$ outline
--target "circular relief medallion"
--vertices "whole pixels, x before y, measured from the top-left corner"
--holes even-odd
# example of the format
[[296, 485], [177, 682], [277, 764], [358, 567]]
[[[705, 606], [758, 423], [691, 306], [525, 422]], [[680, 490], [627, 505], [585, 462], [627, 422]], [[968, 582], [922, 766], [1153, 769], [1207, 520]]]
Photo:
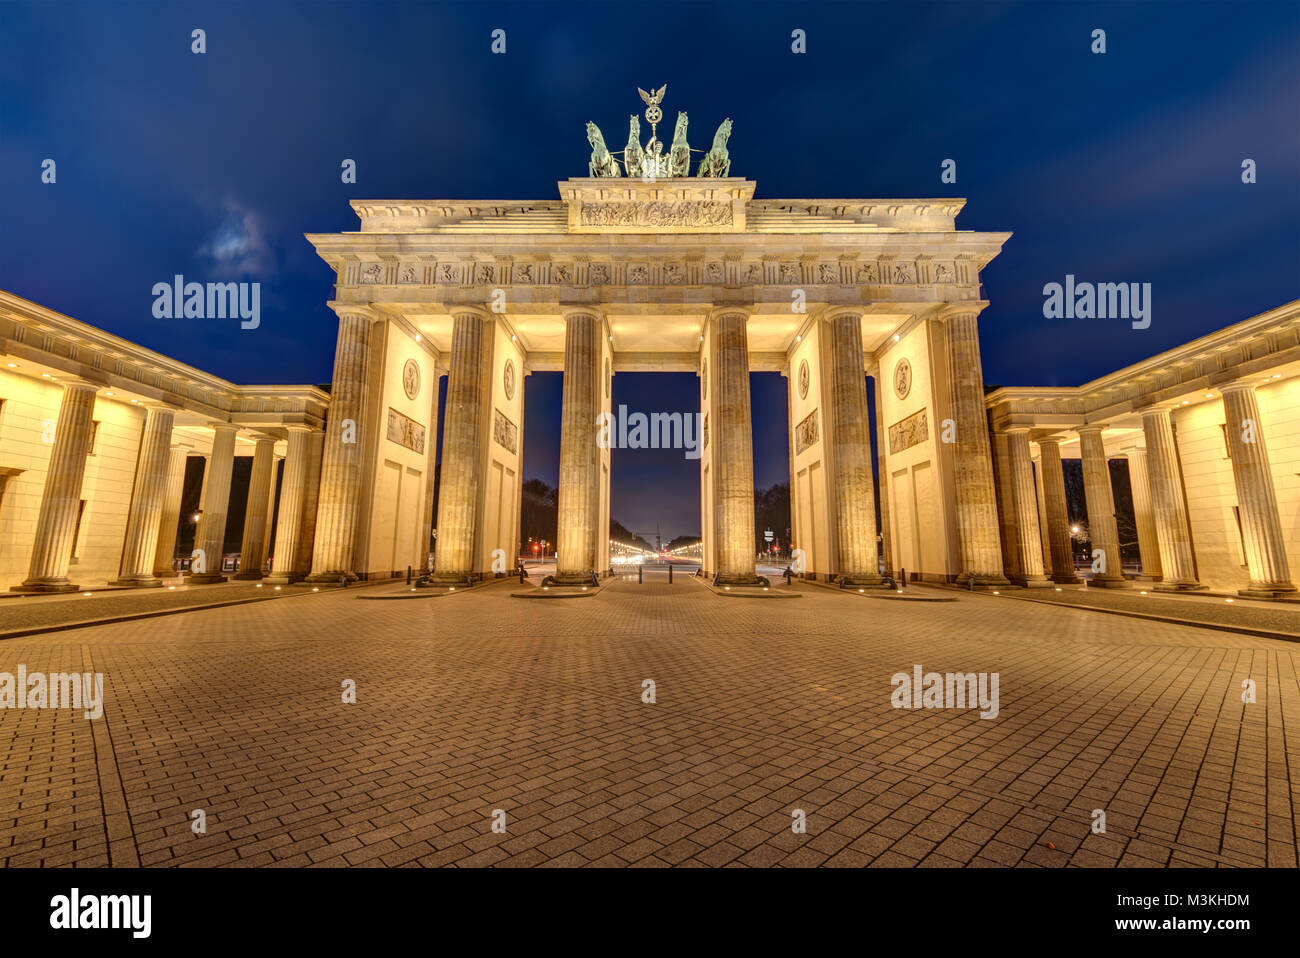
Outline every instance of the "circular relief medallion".
[[507, 400], [513, 400], [515, 392], [515, 368], [512, 360], [507, 360], [504, 367], [503, 374], [503, 387]]
[[611, 366], [610, 359], [606, 357], [604, 366], [605, 372], [605, 394], [608, 399], [610, 395], [612, 377], [611, 372]]
[[708, 371], [707, 360], [704, 360], [702, 364], [701, 374], [702, 386], [702, 399], [707, 400], [708, 388]]
[[798, 373], [798, 385], [799, 395], [801, 399], [806, 398], [810, 383], [810, 372], [807, 360], [806, 359], [800, 362]]
[[896, 364], [893, 375], [893, 383], [896, 394], [899, 399], [904, 399], [909, 394], [912, 382], [912, 371], [908, 359], [902, 359]]
[[402, 382], [405, 393], [408, 399], [414, 400], [418, 394], [420, 386], [420, 371], [418, 363], [412, 359], [408, 359], [403, 367]]

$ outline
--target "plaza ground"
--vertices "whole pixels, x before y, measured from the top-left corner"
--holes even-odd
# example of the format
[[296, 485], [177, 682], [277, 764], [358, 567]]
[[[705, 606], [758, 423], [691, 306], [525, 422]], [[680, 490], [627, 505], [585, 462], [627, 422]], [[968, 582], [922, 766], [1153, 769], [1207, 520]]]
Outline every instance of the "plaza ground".
[[[0, 672], [103, 672], [106, 702], [103, 719], [89, 722], [74, 710], [0, 710], [0, 860], [7, 866], [681, 865], [686, 866], [1296, 866], [1300, 644], [999, 596], [934, 591], [949, 602], [904, 603], [798, 585], [798, 601], [739, 600], [717, 596], [694, 580], [614, 581], [590, 599], [539, 602], [511, 600], [506, 582], [435, 599], [368, 601], [394, 586], [336, 590], [0, 641]], [[999, 672], [999, 715], [987, 721], [974, 709], [894, 709], [890, 677], [920, 664], [926, 672]], [[206, 814], [206, 834], [191, 831], [193, 810]], [[806, 834], [790, 829], [796, 808], [806, 814]], [[1246, 678], [1257, 685], [1254, 705], [1241, 701]], [[341, 701], [347, 679], [356, 682], [356, 704]], [[505, 811], [505, 834], [490, 829], [497, 809]], [[1105, 834], [1092, 832], [1096, 809], [1105, 811]], [[645, 679], [655, 682], [655, 703], [642, 702]]]

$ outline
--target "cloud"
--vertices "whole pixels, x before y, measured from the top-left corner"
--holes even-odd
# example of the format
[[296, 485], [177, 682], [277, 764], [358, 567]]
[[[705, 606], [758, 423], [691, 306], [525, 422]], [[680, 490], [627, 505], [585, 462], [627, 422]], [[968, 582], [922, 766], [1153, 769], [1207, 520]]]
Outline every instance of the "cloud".
[[266, 276], [275, 270], [275, 258], [266, 234], [263, 218], [234, 198], [227, 196], [215, 208], [212, 203], [201, 202], [210, 215], [221, 217], [219, 222], [196, 251], [196, 256], [213, 268], [228, 274]]

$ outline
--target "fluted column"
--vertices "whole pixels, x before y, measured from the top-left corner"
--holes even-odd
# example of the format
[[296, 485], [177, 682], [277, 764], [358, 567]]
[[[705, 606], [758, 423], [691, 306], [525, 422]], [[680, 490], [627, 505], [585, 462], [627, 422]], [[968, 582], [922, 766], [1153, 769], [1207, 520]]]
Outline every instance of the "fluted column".
[[1267, 453], [1254, 383], [1238, 382], [1222, 387], [1222, 393], [1228, 440], [1250, 580], [1249, 588], [1241, 591], [1242, 595], [1267, 596], [1287, 595], [1297, 591], [1291, 577], [1273, 478]]
[[159, 587], [162, 583], [153, 572], [158, 543], [160, 526], [164, 510], [169, 477], [171, 436], [174, 422], [174, 408], [169, 406], [149, 404], [139, 450], [119, 576], [115, 584], [142, 587]]
[[239, 571], [231, 578], [245, 580], [262, 579], [265, 560], [268, 502], [272, 489], [275, 439], [268, 437], [258, 437], [256, 441], [249, 487], [246, 502]]
[[1155, 588], [1160, 591], [1181, 591], [1204, 588], [1198, 583], [1190, 533], [1190, 526], [1183, 494], [1183, 485], [1169, 410], [1157, 406], [1141, 410], [1147, 457], [1148, 484], [1160, 557], [1161, 581]]
[[47, 469], [27, 579], [11, 591], [28, 592], [70, 592], [78, 588], [67, 577], [75, 537], [82, 485], [91, 436], [96, 384], [79, 380], [62, 382], [63, 391], [56, 426], [53, 446]]
[[865, 366], [862, 346], [861, 313], [855, 310], [832, 310], [827, 317], [831, 335], [834, 472], [838, 541], [838, 570], [840, 576], [855, 585], [872, 585], [880, 583], [874, 485], [865, 382]]
[[309, 467], [308, 458], [311, 430], [308, 426], [292, 425], [287, 427], [288, 435], [286, 456], [281, 484], [280, 505], [276, 525], [275, 542], [271, 573], [267, 580], [269, 584], [286, 584], [296, 579], [294, 573], [302, 528], [304, 503]]
[[154, 577], [173, 576], [177, 573], [173, 565], [180, 520], [180, 514], [188, 455], [192, 448], [189, 444], [182, 443], [170, 447], [168, 461], [166, 485], [163, 495], [163, 507], [160, 515], [156, 548], [153, 563]]
[[949, 376], [951, 387], [950, 405], [956, 428], [952, 448], [957, 523], [961, 568], [957, 581], [964, 585], [973, 580], [976, 586], [1007, 585], [1003, 569], [991, 449], [988, 432], [977, 324], [978, 307], [951, 306], [941, 314], [946, 328]]
[[443, 581], [461, 580], [479, 570], [474, 569], [475, 535], [478, 523], [477, 505], [484, 435], [486, 430], [484, 392], [491, 386], [487, 359], [490, 355], [492, 327], [490, 315], [484, 310], [461, 307], [455, 311], [447, 390], [440, 481], [434, 578]]
[[331, 304], [340, 318], [321, 471], [312, 566], [308, 581], [336, 583], [341, 575], [355, 581], [354, 552], [366, 447], [375, 440], [363, 432], [368, 426], [367, 378], [370, 359], [370, 331], [374, 312], [368, 307]]
[[1074, 557], [1070, 534], [1068, 513], [1059, 441], [1054, 439], [1047, 439], [1039, 441], [1044, 503], [1054, 582], [1060, 584], [1073, 584], [1079, 581], [1074, 569]]
[[1159, 548], [1151, 501], [1146, 449], [1139, 446], [1129, 446], [1121, 452], [1127, 458], [1142, 572], [1142, 578], [1159, 580], [1162, 574]]
[[1051, 547], [1051, 542], [1048, 530], [1045, 496], [1043, 481], [1043, 468], [1039, 458], [1031, 458], [1034, 476], [1037, 503], [1038, 525], [1040, 537], [1040, 547], [1044, 562], [1044, 573], [1052, 579], [1055, 569], [1052, 562]]
[[1049, 584], [1044, 568], [1035, 483], [1027, 429], [1012, 429], [1007, 431], [1008, 454], [1020, 573], [1018, 584], [1030, 587], [1043, 587]]
[[221, 570], [236, 440], [238, 426], [228, 423], [217, 423], [212, 426], [214, 432], [213, 447], [208, 461], [201, 506], [201, 514], [195, 536], [195, 556], [189, 582], [203, 584], [227, 581]]
[[1102, 425], [1091, 425], [1078, 428], [1090, 539], [1094, 553], [1100, 549], [1105, 558], [1104, 572], [1094, 573], [1089, 581], [1089, 585], [1113, 588], [1125, 587], [1127, 583], [1122, 574], [1122, 564], [1114, 504], [1107, 457], [1102, 437]]
[[597, 398], [599, 389], [602, 325], [598, 316], [590, 310], [570, 310], [565, 313], [566, 324], [557, 523], [557, 583], [589, 583], [599, 549], [600, 450], [597, 444]]
[[715, 310], [711, 319], [713, 326], [711, 339], [713, 392], [712, 461], [714, 500], [714, 525], [717, 582], [721, 584], [753, 584], [758, 582], [755, 563], [754, 502], [751, 410], [747, 334], [747, 315], [742, 309], [724, 307]]
[[[878, 493], [880, 520], [878, 532], [880, 539], [880, 554], [886, 568], [894, 575], [902, 573], [891, 537], [890, 502], [887, 462], [888, 443], [882, 440], [878, 442], [877, 459], [877, 474], [880, 478]], [[869, 371], [873, 381], [874, 395], [874, 406], [876, 418], [876, 435], [881, 438], [887, 436], [883, 416], [883, 404], [881, 400], [881, 372], [878, 363]]]

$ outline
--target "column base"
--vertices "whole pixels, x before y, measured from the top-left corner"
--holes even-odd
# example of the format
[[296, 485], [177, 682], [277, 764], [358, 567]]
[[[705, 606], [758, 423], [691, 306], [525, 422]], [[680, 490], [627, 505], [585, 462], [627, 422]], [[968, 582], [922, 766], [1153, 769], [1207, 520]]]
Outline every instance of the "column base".
[[1127, 580], [1121, 577], [1115, 577], [1108, 576], [1104, 577], [1093, 577], [1086, 580], [1088, 588], [1097, 588], [1116, 589], [1131, 588], [1132, 584]]
[[761, 586], [768, 585], [768, 581], [754, 573], [717, 573], [713, 584], [717, 586]]
[[113, 580], [108, 584], [116, 586], [135, 588], [161, 588], [163, 584], [162, 580], [154, 576], [142, 576], [138, 577], [125, 577]]
[[296, 574], [273, 574], [266, 576], [263, 580], [266, 584], [277, 585], [285, 585], [303, 581], [305, 577], [302, 573]]
[[255, 572], [252, 571], [248, 572], [239, 572], [231, 576], [230, 579], [235, 580], [261, 580], [265, 578], [264, 573], [259, 571]]
[[28, 580], [17, 586], [11, 587], [9, 591], [16, 593], [41, 594], [66, 593], [79, 591], [79, 587], [65, 579], [43, 581], [39, 580]]
[[1009, 586], [1012, 582], [1002, 575], [992, 575], [963, 573], [956, 578], [955, 583], [960, 586], [977, 590], [987, 590]]
[[842, 574], [836, 577], [841, 588], [870, 588], [883, 587], [884, 581], [880, 575], [862, 574], [858, 575], [852, 574]]
[[590, 587], [598, 583], [598, 577], [593, 583], [594, 570], [585, 572], [565, 572], [546, 577], [545, 581], [547, 585], [560, 586], [585, 586]]
[[1252, 586], [1246, 589], [1238, 590], [1238, 596], [1254, 598], [1290, 598], [1295, 596], [1297, 592], [1297, 587], [1289, 583], [1278, 584], [1272, 583], [1258, 587]]
[[1180, 592], [1203, 591], [1209, 588], [1194, 581], [1168, 582], [1162, 580], [1151, 587], [1152, 591], [1173, 593]]
[[348, 582], [356, 582], [360, 578], [353, 572], [333, 571], [335, 572], [325, 572], [313, 573], [300, 580], [313, 584], [338, 584], [341, 575]]
[[1077, 575], [1071, 574], [1063, 574], [1059, 575], [1053, 574], [1050, 581], [1058, 585], [1076, 585], [1080, 584], [1082, 580]]
[[1048, 588], [1053, 586], [1054, 582], [1045, 575], [1024, 577], [1020, 576], [1013, 576], [1009, 578], [1013, 584], [1021, 587], [1033, 589], [1038, 588]]
[[193, 584], [214, 584], [229, 581], [227, 576], [216, 573], [204, 573], [202, 574], [192, 574], [186, 577], [186, 582]]

